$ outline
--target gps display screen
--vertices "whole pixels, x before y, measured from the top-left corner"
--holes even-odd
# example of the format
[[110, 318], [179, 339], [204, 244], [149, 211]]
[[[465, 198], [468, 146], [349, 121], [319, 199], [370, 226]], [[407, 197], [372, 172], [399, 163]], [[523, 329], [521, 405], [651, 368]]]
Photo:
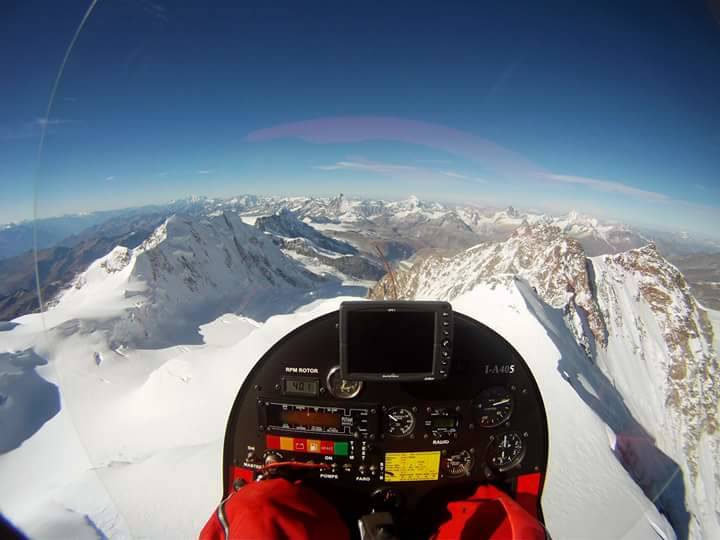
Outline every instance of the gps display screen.
[[348, 313], [347, 329], [347, 364], [349, 373], [395, 374], [428, 373], [433, 371], [435, 322], [435, 311], [353, 311]]

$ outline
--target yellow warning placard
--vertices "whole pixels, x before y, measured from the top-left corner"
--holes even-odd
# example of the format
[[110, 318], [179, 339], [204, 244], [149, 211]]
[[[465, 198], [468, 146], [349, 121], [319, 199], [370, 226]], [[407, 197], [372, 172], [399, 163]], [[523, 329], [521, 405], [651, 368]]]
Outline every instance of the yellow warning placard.
[[440, 455], [440, 451], [426, 451], [424, 452], [409, 452], [387, 453], [385, 456], [385, 482], [422, 481], [437, 480], [439, 475]]

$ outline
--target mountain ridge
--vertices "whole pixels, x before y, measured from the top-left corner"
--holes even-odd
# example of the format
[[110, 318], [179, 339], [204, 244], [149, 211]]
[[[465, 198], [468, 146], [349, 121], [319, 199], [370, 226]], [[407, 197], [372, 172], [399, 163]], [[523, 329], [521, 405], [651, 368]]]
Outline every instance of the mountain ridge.
[[[97, 213], [85, 218], [92, 225], [57, 242], [55, 252], [41, 252], [40, 259], [51, 258], [46, 264], [54, 268], [67, 268], [65, 272], [44, 275], [41, 267], [41, 283], [46, 301], [51, 301], [92, 258], [83, 258], [83, 253], [97, 237], [116, 238], [122, 246], [121, 235], [135, 232], [147, 234], [161, 221], [174, 214], [199, 218], [227, 213], [240, 216], [249, 223], [260, 224], [283, 220], [271, 216], [291, 215], [298, 220], [285, 233], [310, 239], [320, 250], [298, 241], [287, 241], [288, 254], [297, 253], [299, 261], [330, 268], [343, 266], [331, 271], [360, 279], [377, 279], [377, 248], [381, 249], [389, 263], [411, 263], [415, 254], [431, 250], [452, 254], [484, 242], [508, 240], [521, 225], [543, 223], [559, 227], [562, 232], [579, 241], [588, 256], [616, 253], [644, 245], [654, 239], [664, 255], [681, 264], [680, 254], [705, 249], [720, 250], [720, 245], [694, 241], [685, 234], [653, 234], [635, 230], [618, 223], [602, 221], [573, 211], [557, 216], [521, 210], [511, 206], [500, 210], [424, 201], [416, 197], [395, 201], [349, 198], [342, 195], [332, 198], [300, 197], [276, 197], [243, 195], [223, 199], [196, 197], [174, 201], [169, 204], [135, 208], [109, 213]], [[36, 310], [38, 303], [34, 293], [34, 264], [18, 264], [33, 259], [32, 252], [13, 260], [3, 258], [0, 249], [0, 282], [18, 285], [0, 292], [0, 319], [9, 319]], [[708, 269], [692, 267], [688, 269], [693, 290], [707, 307], [714, 307], [718, 293], [711, 259], [696, 257], [695, 261], [708, 261]], [[355, 250], [362, 259], [332, 260], [333, 255], [322, 251], [323, 245], [338, 253]], [[93, 251], [94, 258], [112, 250], [112, 241]], [[5, 227], [0, 234], [12, 234], [12, 228]], [[278, 238], [284, 236], [279, 229], [274, 232]]]
[[[290, 289], [307, 289], [325, 281], [283, 254], [266, 234], [242, 222], [237, 215], [222, 213], [214, 216], [202, 218], [174, 215], [165, 220], [145, 241], [136, 248], [116, 247], [107, 255], [97, 260], [84, 272], [55, 300], [54, 305], [82, 303], [98, 289], [113, 288], [118, 299], [113, 321], [103, 325], [112, 335], [112, 340], [122, 344], [145, 342], [158, 346], [163, 343], [187, 339], [186, 332], [197, 332], [196, 320], [212, 320], [225, 310], [230, 310], [263, 291]], [[195, 328], [185, 328], [186, 323]]]
[[[411, 268], [383, 277], [367, 296], [372, 299], [429, 299], [450, 301], [468, 294], [478, 286], [506, 288], [523, 279], [542, 302], [560, 311], [565, 324], [583, 351], [589, 364], [598, 364], [617, 388], [620, 402], [626, 402], [642, 428], [642, 438], [652, 438], [660, 451], [671, 456], [683, 469], [686, 481], [693, 488], [684, 490], [683, 498], [706, 532], [715, 530], [716, 518], [706, 501], [696, 495], [698, 489], [710, 489], [720, 501], [720, 474], [706, 463], [720, 462], [720, 440], [717, 417], [720, 388], [713, 375], [719, 371], [714, 331], [708, 314], [695, 300], [683, 275], [660, 254], [654, 244], [616, 254], [588, 258], [578, 241], [569, 237], [556, 226], [540, 221], [533, 224], [523, 223], [507, 241], [481, 244], [451, 257], [430, 256], [414, 264]], [[642, 457], [633, 470], [653, 493], [660, 488], [655, 485], [668, 468], [663, 464], [661, 473], [637, 469]], [[638, 442], [629, 442], [623, 448], [634, 447]], [[665, 418], [670, 418], [672, 426], [665, 425]]]

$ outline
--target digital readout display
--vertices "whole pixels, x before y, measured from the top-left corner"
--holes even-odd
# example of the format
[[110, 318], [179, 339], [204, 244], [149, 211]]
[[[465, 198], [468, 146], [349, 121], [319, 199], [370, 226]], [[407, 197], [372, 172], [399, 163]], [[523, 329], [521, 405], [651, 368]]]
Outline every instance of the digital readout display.
[[281, 423], [292, 427], [299, 426], [314, 426], [321, 427], [326, 429], [331, 428], [341, 431], [342, 423], [342, 415], [325, 412], [320, 412], [307, 410], [303, 411], [299, 410], [283, 410], [280, 414]]
[[319, 382], [317, 379], [287, 378], [284, 381], [284, 394], [287, 395], [310, 396], [314, 397], [318, 396], [319, 390]]
[[456, 427], [456, 418], [452, 417], [446, 417], [443, 416], [439, 417], [433, 417], [431, 420], [431, 428], [434, 429], [450, 429]]

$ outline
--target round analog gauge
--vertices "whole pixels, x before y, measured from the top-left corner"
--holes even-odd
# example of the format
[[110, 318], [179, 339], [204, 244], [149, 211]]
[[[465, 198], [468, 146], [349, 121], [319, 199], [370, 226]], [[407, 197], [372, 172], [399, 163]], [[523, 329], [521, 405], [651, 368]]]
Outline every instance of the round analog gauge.
[[334, 366], [328, 373], [326, 383], [328, 390], [332, 396], [341, 399], [351, 399], [357, 396], [363, 388], [363, 382], [343, 379], [341, 375], [340, 366]]
[[503, 387], [498, 386], [486, 389], [481, 392], [474, 406], [476, 422], [482, 427], [490, 428], [498, 426], [507, 421], [512, 415], [514, 403], [513, 397], [510, 391]]
[[416, 421], [415, 416], [410, 409], [401, 407], [395, 407], [388, 409], [385, 416], [386, 424], [386, 431], [389, 436], [399, 438], [408, 436], [412, 434], [415, 426]]
[[491, 467], [501, 472], [511, 469], [519, 464], [525, 456], [525, 447], [522, 436], [516, 432], [506, 432], [494, 438], [488, 449], [487, 460]]
[[454, 478], [469, 476], [474, 465], [474, 458], [472, 453], [466, 450], [462, 450], [462, 451], [452, 454], [446, 457], [444, 463], [444, 468], [447, 476]]

